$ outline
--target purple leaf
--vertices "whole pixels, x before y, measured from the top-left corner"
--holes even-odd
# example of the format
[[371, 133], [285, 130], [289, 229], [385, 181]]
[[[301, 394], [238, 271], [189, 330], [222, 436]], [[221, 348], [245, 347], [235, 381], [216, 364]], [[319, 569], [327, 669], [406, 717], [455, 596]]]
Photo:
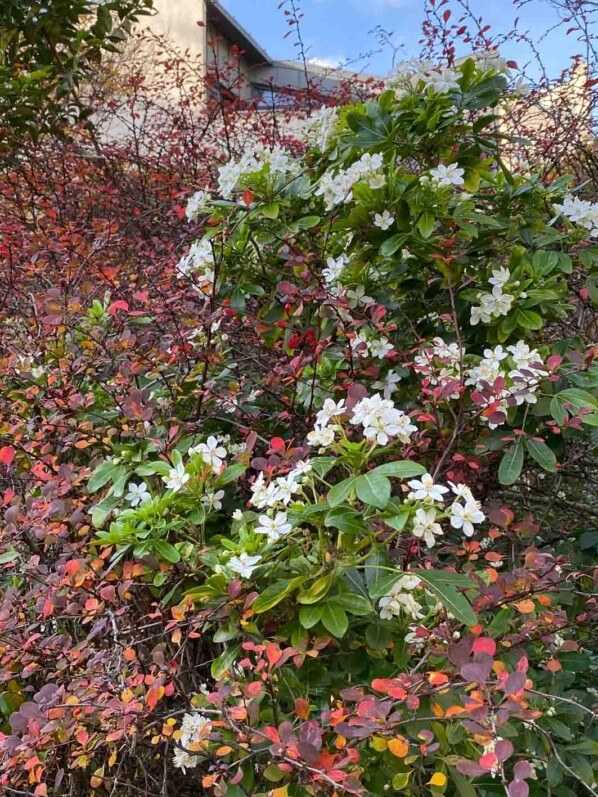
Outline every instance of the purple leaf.
[[528, 797], [529, 793], [529, 788], [526, 782], [524, 781], [515, 780], [510, 783], [508, 787], [508, 793], [509, 797]]
[[502, 739], [496, 743], [495, 748], [495, 753], [500, 762], [504, 762], [513, 754], [514, 750], [513, 745], [509, 740]]
[[509, 696], [518, 692], [524, 687], [526, 679], [526, 675], [521, 672], [517, 671], [510, 674], [507, 679], [504, 686], [505, 696]]
[[469, 777], [477, 777], [480, 775], [484, 774], [484, 770], [476, 762], [468, 760], [462, 759], [457, 762], [456, 767], [457, 771], [461, 774], [465, 775]]
[[514, 769], [514, 776], [516, 780], [525, 780], [531, 777], [532, 773], [532, 769], [530, 765], [527, 761], [520, 761], [515, 764]]

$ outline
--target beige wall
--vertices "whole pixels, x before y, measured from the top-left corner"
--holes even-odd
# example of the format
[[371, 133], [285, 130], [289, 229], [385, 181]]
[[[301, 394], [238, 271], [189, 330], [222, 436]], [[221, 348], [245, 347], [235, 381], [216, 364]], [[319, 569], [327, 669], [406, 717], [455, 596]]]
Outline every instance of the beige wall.
[[206, 9], [205, 0], [154, 0], [155, 15], [143, 22], [144, 27], [148, 27], [156, 34], [168, 36], [179, 47], [190, 50], [193, 55], [201, 55], [205, 53], [207, 32], [205, 27], [198, 26], [198, 22], [206, 22]]

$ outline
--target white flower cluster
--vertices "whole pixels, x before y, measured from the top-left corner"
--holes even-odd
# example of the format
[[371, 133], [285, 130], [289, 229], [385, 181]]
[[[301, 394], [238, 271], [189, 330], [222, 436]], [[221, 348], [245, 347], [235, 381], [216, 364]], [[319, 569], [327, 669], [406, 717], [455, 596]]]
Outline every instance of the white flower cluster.
[[173, 757], [173, 761], [175, 768], [180, 769], [184, 772], [188, 769], [195, 769], [199, 763], [200, 759], [199, 755], [193, 754], [193, 750], [199, 752], [206, 740], [207, 735], [211, 732], [212, 726], [211, 720], [206, 716], [197, 712], [185, 714], [181, 724], [181, 732], [180, 743], [181, 747], [176, 749]]
[[492, 277], [488, 280], [493, 287], [491, 293], [482, 293], [478, 295], [480, 305], [471, 307], [471, 316], [470, 321], [471, 325], [477, 325], [480, 321], [483, 323], [489, 323], [494, 319], [502, 316], [506, 316], [510, 311], [515, 298], [512, 294], [502, 292], [510, 279], [511, 275], [507, 268], [501, 267], [492, 271]]
[[311, 446], [323, 449], [327, 448], [334, 442], [335, 436], [334, 429], [329, 426], [330, 422], [334, 419], [348, 412], [344, 399], [336, 402], [332, 399], [326, 399], [321, 410], [318, 411], [314, 428], [307, 436], [307, 441]]
[[424, 615], [422, 609], [422, 605], [415, 600], [412, 591], [420, 585], [421, 581], [417, 576], [413, 575], [405, 574], [396, 581], [387, 595], [381, 598], [379, 602], [380, 618], [384, 620], [388, 620], [400, 616], [402, 612], [410, 615], [416, 619], [421, 619]]
[[368, 338], [364, 332], [360, 332], [350, 340], [351, 352], [362, 358], [370, 356], [380, 359], [384, 359], [395, 349], [385, 336], [378, 338]]
[[460, 89], [457, 81], [460, 76], [458, 72], [449, 67], [434, 67], [433, 63], [414, 60], [399, 62], [389, 80], [389, 85], [393, 86], [399, 99], [405, 94], [406, 89], [414, 91], [419, 89], [422, 83], [424, 90], [430, 90], [440, 94], [445, 94], [451, 91]]
[[[503, 380], [504, 386], [497, 394], [487, 400], [493, 405], [496, 413], [506, 413], [509, 406], [520, 405], [524, 403], [533, 404], [537, 402], [536, 393], [543, 379], [547, 374], [539, 352], [531, 349], [525, 342], [520, 341], [504, 349], [501, 345], [485, 350], [483, 359], [475, 366], [466, 372], [465, 384], [474, 386], [477, 391], [484, 393], [491, 389], [497, 379]], [[502, 366], [510, 360], [513, 367], [506, 369]], [[495, 428], [500, 424], [496, 422], [489, 422], [490, 428]]]
[[587, 229], [590, 233], [591, 237], [598, 238], [598, 203], [593, 203], [568, 194], [565, 198], [562, 204], [554, 205], [557, 210], [572, 221]]
[[[441, 337], [436, 337], [431, 341], [431, 345], [427, 345], [422, 349], [421, 353], [414, 358], [414, 369], [428, 377], [430, 384], [443, 387], [461, 382], [461, 363], [463, 354], [458, 343], [446, 343]], [[459, 399], [459, 391], [455, 390], [449, 398]]]
[[[444, 509], [445, 495], [449, 493], [449, 488], [434, 482], [433, 477], [429, 474], [425, 474], [419, 479], [415, 479], [408, 482], [411, 491], [408, 495], [408, 501], [422, 501], [424, 505], [416, 509], [412, 532], [414, 536], [423, 540], [428, 548], [432, 548], [436, 542], [436, 538], [443, 535], [442, 527], [438, 521]], [[455, 484], [449, 481], [450, 491], [455, 497], [448, 511], [451, 526], [456, 529], [461, 529], [467, 537], [472, 536], [475, 530], [474, 525], [483, 522], [485, 518], [479, 503], [474, 497], [469, 487], [463, 484]]]
[[232, 159], [220, 166], [218, 182], [220, 195], [225, 199], [231, 199], [242, 175], [258, 171], [268, 163], [271, 173], [283, 175], [295, 171], [297, 167], [296, 162], [288, 152], [279, 146], [275, 146], [269, 149], [261, 142], [255, 145], [252, 149], [248, 149], [238, 160]]
[[382, 170], [384, 165], [382, 154], [364, 153], [361, 158], [346, 169], [335, 172], [329, 171], [325, 172], [320, 179], [320, 183], [315, 192], [316, 196], [323, 196], [326, 208], [329, 211], [337, 205], [350, 202], [353, 197], [353, 187], [360, 181], [367, 179], [371, 188], [378, 189], [385, 185], [385, 177]]
[[203, 238], [194, 242], [190, 248], [188, 254], [182, 257], [176, 267], [181, 276], [187, 276], [193, 273], [198, 286], [201, 290], [211, 291], [214, 283], [214, 254], [211, 242], [208, 238]]
[[338, 119], [338, 110], [333, 107], [322, 106], [319, 110], [313, 112], [307, 121], [306, 131], [306, 139], [308, 142], [322, 151], [326, 150]]
[[[296, 462], [295, 466], [286, 476], [282, 476], [267, 484], [265, 482], [264, 474], [260, 473], [251, 487], [252, 496], [250, 500], [251, 505], [259, 509], [271, 509], [279, 505], [288, 506], [294, 495], [300, 492], [304, 478], [313, 469], [309, 460]], [[286, 522], [286, 517], [282, 524]]]
[[207, 207], [211, 199], [210, 194], [204, 190], [198, 190], [189, 198], [186, 209], [186, 215], [189, 221], [194, 220], [199, 214], [202, 211]]
[[409, 442], [411, 435], [418, 430], [407, 414], [401, 410], [396, 408], [391, 399], [383, 399], [379, 393], [372, 396], [364, 398], [356, 404], [353, 410], [353, 415], [350, 421], [352, 425], [362, 425], [363, 433], [365, 438], [383, 446], [387, 444], [391, 438], [397, 438], [405, 444]]

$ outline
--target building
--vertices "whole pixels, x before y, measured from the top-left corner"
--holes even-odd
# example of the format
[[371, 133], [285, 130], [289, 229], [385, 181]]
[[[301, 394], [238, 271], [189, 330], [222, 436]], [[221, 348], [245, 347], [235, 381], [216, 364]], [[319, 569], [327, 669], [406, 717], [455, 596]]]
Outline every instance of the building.
[[323, 68], [315, 64], [273, 60], [262, 47], [217, 0], [154, 0], [155, 15], [151, 19], [149, 26], [153, 32], [167, 36], [180, 47], [199, 57], [206, 78], [210, 74], [216, 92], [231, 92], [242, 99], [263, 101], [266, 106], [288, 103], [290, 93], [304, 90], [309, 85], [323, 93], [334, 92], [344, 81], [355, 78], [355, 74], [338, 68]]

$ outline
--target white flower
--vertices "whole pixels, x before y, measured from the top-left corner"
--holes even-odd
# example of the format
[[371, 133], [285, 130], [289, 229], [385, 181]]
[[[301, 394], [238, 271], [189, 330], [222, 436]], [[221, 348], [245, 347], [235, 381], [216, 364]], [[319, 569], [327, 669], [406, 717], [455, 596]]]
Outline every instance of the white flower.
[[387, 595], [380, 599], [378, 606], [380, 610], [380, 615], [381, 619], [391, 619], [400, 615], [402, 611], [412, 616], [416, 619], [423, 618], [422, 607], [409, 592], [418, 587], [420, 583], [420, 578], [407, 574], [400, 577], [393, 585]]
[[295, 464], [293, 469], [288, 474], [287, 478], [292, 480], [296, 482], [300, 482], [303, 476], [311, 472], [313, 468], [312, 463], [308, 460], [298, 460]]
[[436, 168], [430, 170], [430, 177], [435, 185], [440, 186], [454, 186], [459, 187], [463, 185], [464, 181], [463, 177], [464, 173], [464, 169], [460, 168], [455, 162], [447, 166], [443, 164], [439, 164]]
[[432, 508], [425, 509], [421, 508], [416, 511], [412, 533], [415, 537], [422, 538], [428, 548], [432, 548], [436, 541], [436, 537], [443, 534], [441, 526], [435, 522], [436, 518], [436, 510]]
[[592, 237], [598, 237], [598, 204], [569, 195], [566, 196], [562, 205], [555, 205], [556, 209], [572, 221], [580, 225], [591, 232]]
[[189, 742], [198, 742], [200, 738], [210, 732], [212, 724], [211, 720], [206, 716], [196, 712], [191, 714], [185, 714], [182, 721], [181, 726], [182, 735], [186, 737]]
[[393, 351], [393, 345], [389, 343], [388, 339], [384, 336], [379, 339], [370, 340], [370, 354], [374, 357], [380, 359], [384, 359], [389, 353]]
[[279, 489], [276, 483], [271, 483], [266, 486], [264, 480], [264, 474], [260, 473], [251, 487], [252, 495], [250, 503], [258, 509], [262, 509], [266, 507], [271, 507], [279, 502]]
[[205, 443], [201, 443], [193, 448], [193, 453], [201, 454], [202, 459], [204, 463], [210, 465], [214, 472], [217, 473], [221, 470], [224, 460], [227, 455], [226, 449], [221, 445], [219, 440], [213, 436], [209, 436]]
[[216, 492], [209, 492], [201, 498], [201, 503], [206, 506], [210, 509], [216, 511], [220, 511], [222, 508], [222, 500], [225, 494], [224, 490], [220, 490]]
[[381, 214], [375, 212], [374, 219], [374, 225], [384, 231], [388, 230], [391, 227], [395, 220], [394, 218], [388, 210], [386, 210]]
[[244, 516], [243, 512], [241, 509], [237, 508], [238, 509], [235, 509], [232, 515], [232, 519], [236, 521], [242, 521]]
[[485, 517], [484, 513], [480, 510], [478, 503], [469, 501], [463, 505], [457, 502], [453, 503], [450, 509], [450, 522], [452, 527], [456, 529], [462, 529], [464, 534], [468, 537], [472, 536], [475, 530], [473, 525], [484, 521]]
[[199, 756], [191, 754], [180, 748], [176, 748], [173, 757], [173, 761], [174, 767], [181, 770], [185, 773], [187, 769], [193, 769], [197, 767], [200, 760]]
[[459, 89], [459, 85], [456, 80], [457, 74], [454, 70], [448, 67], [446, 67], [439, 70], [435, 70], [430, 73], [428, 77], [428, 88], [440, 94], [444, 94], [455, 89]]
[[509, 280], [511, 276], [509, 271], [506, 267], [501, 267], [492, 271], [492, 276], [489, 280], [490, 285], [498, 286], [502, 288]]
[[376, 174], [369, 178], [369, 186], [375, 190], [380, 189], [384, 187], [386, 183], [386, 178], [384, 174], [380, 173], [381, 174]]
[[232, 557], [227, 563], [230, 570], [238, 574], [243, 578], [251, 578], [252, 574], [257, 567], [262, 557], [259, 555], [251, 556], [245, 552], [243, 552], [237, 557]]
[[187, 255], [181, 258], [177, 266], [177, 270], [184, 276], [198, 270], [204, 270], [207, 280], [209, 272], [212, 272], [211, 280], [213, 283], [213, 277], [214, 255], [211, 243], [209, 239], [205, 237], [195, 241], [191, 246]]
[[323, 269], [322, 274], [327, 284], [331, 284], [337, 281], [341, 275], [344, 268], [350, 260], [344, 255], [342, 255], [336, 259], [332, 257], [327, 258], [327, 267]]
[[432, 476], [428, 472], [422, 476], [420, 480], [415, 479], [407, 482], [412, 491], [408, 496], [410, 500], [430, 500], [438, 502], [443, 502], [443, 495], [449, 492], [448, 488], [434, 483]]
[[276, 492], [277, 501], [287, 505], [289, 504], [292, 498], [293, 494], [297, 492], [299, 488], [299, 486], [294, 478], [289, 474], [285, 477], [278, 477], [276, 480], [276, 486], [277, 494]]
[[311, 431], [307, 436], [307, 441], [310, 446], [321, 448], [328, 448], [334, 441], [334, 432], [331, 428], [317, 428]]
[[292, 528], [291, 524], [287, 522], [287, 512], [279, 512], [273, 517], [266, 515], [261, 515], [258, 519], [259, 524], [254, 531], [259, 534], [263, 534], [267, 536], [269, 542], [275, 542], [290, 532]]
[[199, 190], [190, 197], [187, 204], [186, 215], [190, 221], [196, 218], [200, 211], [203, 210], [210, 199], [210, 195], [204, 190]]
[[190, 480], [190, 474], [186, 472], [185, 467], [181, 461], [174, 468], [170, 470], [168, 476], [162, 477], [165, 482], [167, 488], [172, 490], [173, 492], [177, 492]]
[[402, 378], [399, 374], [392, 370], [390, 370], [386, 375], [383, 381], [379, 380], [373, 383], [372, 387], [377, 390], [382, 390], [384, 398], [388, 400], [392, 397], [392, 394], [398, 390], [397, 384]]
[[456, 484], [450, 481], [448, 483], [453, 493], [457, 499], [462, 499], [467, 502], [472, 502], [475, 500], [472, 493], [471, 489], [467, 485], [460, 483]]
[[369, 352], [369, 343], [365, 333], [361, 332], [351, 339], [350, 345], [351, 347], [351, 351], [356, 354], [360, 357], [364, 357], [368, 356]]
[[318, 411], [316, 418], [316, 426], [323, 428], [326, 427], [332, 418], [342, 415], [347, 412], [344, 398], [337, 402], [336, 403], [333, 399], [327, 398], [324, 402], [322, 409]]
[[484, 354], [485, 362], [494, 364], [498, 364], [508, 356], [508, 353], [503, 349], [502, 345], [498, 345], [493, 349], [485, 349]]
[[355, 405], [351, 425], [362, 425], [366, 439], [374, 440], [380, 445], [386, 445], [391, 437], [398, 437], [403, 442], [408, 442], [411, 434], [418, 428], [411, 424], [408, 416], [402, 411], [395, 408], [392, 401], [384, 399], [377, 393], [370, 397], [366, 397]]
[[312, 144], [322, 151], [326, 150], [329, 140], [333, 133], [338, 117], [338, 112], [336, 108], [323, 106], [319, 110], [312, 113], [308, 120], [307, 137]]
[[145, 482], [142, 482], [138, 485], [132, 482], [128, 484], [128, 492], [125, 498], [131, 505], [133, 508], [143, 503], [151, 498], [151, 495]]

